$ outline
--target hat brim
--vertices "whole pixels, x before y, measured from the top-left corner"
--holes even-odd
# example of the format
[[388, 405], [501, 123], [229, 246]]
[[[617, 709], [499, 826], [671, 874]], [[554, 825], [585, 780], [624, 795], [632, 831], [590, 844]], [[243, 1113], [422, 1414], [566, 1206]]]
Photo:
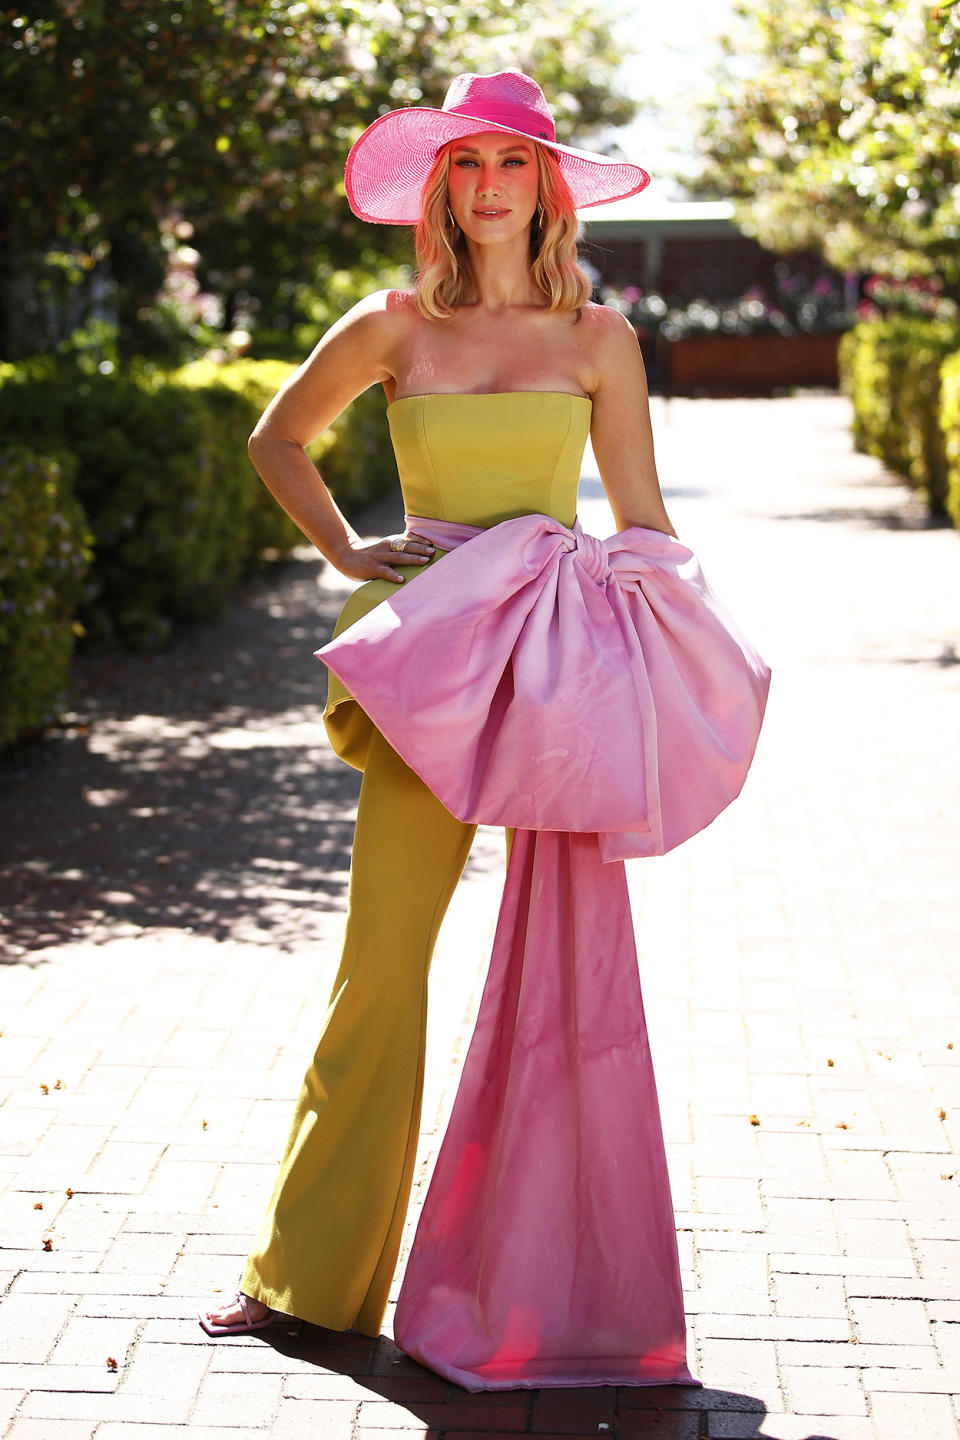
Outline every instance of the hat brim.
[[351, 148], [346, 162], [345, 185], [349, 205], [356, 216], [373, 223], [411, 225], [419, 223], [422, 189], [433, 165], [439, 148], [453, 140], [480, 133], [497, 132], [514, 135], [554, 151], [577, 210], [638, 194], [650, 183], [650, 175], [636, 164], [563, 145], [487, 119], [422, 107], [411, 107], [385, 113], [368, 126]]

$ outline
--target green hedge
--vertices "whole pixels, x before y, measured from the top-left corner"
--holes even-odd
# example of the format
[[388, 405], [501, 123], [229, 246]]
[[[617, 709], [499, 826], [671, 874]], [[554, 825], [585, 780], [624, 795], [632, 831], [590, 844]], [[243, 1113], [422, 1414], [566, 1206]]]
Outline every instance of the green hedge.
[[[351, 514], [388, 492], [398, 482], [382, 390], [378, 386], [363, 392], [320, 438], [308, 450], [342, 509]], [[226, 388], [243, 397], [248, 404], [249, 429], [296, 367], [281, 360], [245, 360], [220, 365], [200, 360], [176, 372], [176, 378], [189, 385]], [[261, 485], [257, 523], [263, 528], [258, 538], [259, 548], [283, 548], [288, 533], [301, 536], [265, 488]], [[270, 537], [279, 523], [283, 541]]]
[[168, 379], [144, 375], [89, 375], [58, 368], [30, 369], [5, 376], [0, 389], [0, 433], [23, 440], [38, 435], [76, 460], [75, 488], [94, 535], [95, 562], [80, 615], [93, 642], [117, 642], [134, 649], [151, 649], [167, 640], [175, 621], [218, 614], [248, 559], [248, 517], [255, 486], [243, 448], [244, 429], [233, 439], [220, 395], [203, 394]]
[[75, 637], [74, 615], [90, 557], [90, 538], [81, 508], [71, 490], [72, 461], [39, 456], [26, 447], [13, 445], [0, 449], [0, 636], [0, 746], [54, 723], [63, 703]]
[[223, 445], [236, 454], [238, 464], [242, 467], [249, 492], [246, 507], [246, 558], [251, 559], [265, 551], [285, 552], [303, 542], [303, 536], [252, 470], [246, 451], [247, 437], [267, 404], [295, 368], [286, 362], [238, 360], [221, 366], [208, 361], [197, 361], [174, 372], [169, 378], [170, 383], [181, 385], [200, 396], [216, 420]]
[[898, 316], [858, 324], [843, 337], [840, 349], [841, 385], [854, 404], [854, 438], [858, 448], [883, 460], [889, 468], [906, 477], [924, 495], [933, 511], [941, 513], [947, 508], [947, 460], [940, 420], [940, 370], [946, 358], [960, 348], [960, 326], [953, 323]]
[[960, 352], [951, 355], [945, 360], [941, 370], [941, 397], [940, 426], [943, 437], [947, 474], [947, 486], [945, 508], [954, 525], [960, 530]]
[[386, 415], [386, 404], [380, 387], [376, 386], [361, 394], [309, 451], [341, 508], [349, 515], [388, 492], [398, 483], [396, 466]]
[[[174, 372], [86, 373], [48, 358], [0, 367], [0, 434], [27, 445], [42, 435], [45, 448], [74, 458], [76, 493], [93, 532], [94, 560], [79, 613], [92, 642], [145, 650], [163, 644], [178, 621], [215, 616], [221, 612], [240, 574], [266, 549], [283, 552], [302, 538], [256, 476], [246, 452], [247, 437], [262, 409], [294, 367], [272, 361], [242, 361], [223, 366], [195, 365]], [[391, 486], [396, 477], [382, 403], [369, 391], [316, 444], [325, 477], [346, 509], [356, 508]]]

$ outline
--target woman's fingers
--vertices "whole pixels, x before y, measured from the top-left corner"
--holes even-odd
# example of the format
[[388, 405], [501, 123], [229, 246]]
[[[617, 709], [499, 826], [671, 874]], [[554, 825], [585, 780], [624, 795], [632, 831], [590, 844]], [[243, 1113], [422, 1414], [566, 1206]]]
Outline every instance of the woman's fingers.
[[404, 574], [393, 566], [422, 566], [435, 554], [435, 546], [425, 537], [411, 533], [398, 535], [365, 545], [355, 545], [350, 548], [349, 562], [341, 567], [345, 573], [356, 579], [384, 578], [398, 584], [404, 580]]
[[381, 543], [387, 547], [389, 564], [385, 571], [390, 577], [401, 582], [404, 578], [403, 574], [389, 568], [389, 566], [420, 566], [426, 564], [435, 552], [435, 548], [432, 543], [423, 537], [410, 533], [389, 538]]
[[[421, 560], [430, 558], [435, 550], [434, 545], [424, 537], [412, 532], [408, 534], [388, 538], [385, 543], [391, 548], [391, 560], [395, 563], [403, 564], [416, 563]], [[398, 542], [395, 547], [394, 541]]]

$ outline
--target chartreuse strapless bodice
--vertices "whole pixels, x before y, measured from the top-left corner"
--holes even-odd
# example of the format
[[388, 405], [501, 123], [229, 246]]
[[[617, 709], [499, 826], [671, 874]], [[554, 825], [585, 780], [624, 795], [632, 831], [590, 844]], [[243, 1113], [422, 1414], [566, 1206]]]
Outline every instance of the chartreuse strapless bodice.
[[[533, 391], [501, 393], [436, 393], [402, 398], [388, 406], [387, 413], [406, 513], [486, 528], [525, 514], [547, 514], [568, 527], [574, 525], [580, 465], [590, 428], [592, 406], [588, 398], [560, 392]], [[363, 769], [371, 723], [332, 671], [324, 719], [335, 753], [357, 768]], [[349, 597], [334, 628], [336, 635], [398, 589], [394, 583], [377, 579], [361, 585]], [[404, 567], [407, 585], [425, 567]], [[429, 563], [434, 564], [445, 552], [438, 551]]]

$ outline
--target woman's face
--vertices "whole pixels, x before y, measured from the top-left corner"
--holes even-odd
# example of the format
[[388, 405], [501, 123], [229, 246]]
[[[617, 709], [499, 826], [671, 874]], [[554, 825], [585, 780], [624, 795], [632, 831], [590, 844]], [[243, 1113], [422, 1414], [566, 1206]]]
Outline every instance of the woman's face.
[[449, 204], [455, 220], [467, 238], [482, 244], [507, 242], [519, 235], [528, 236], [531, 220], [537, 208], [539, 188], [539, 171], [534, 142], [499, 132], [491, 132], [466, 137], [452, 143], [448, 184]]

